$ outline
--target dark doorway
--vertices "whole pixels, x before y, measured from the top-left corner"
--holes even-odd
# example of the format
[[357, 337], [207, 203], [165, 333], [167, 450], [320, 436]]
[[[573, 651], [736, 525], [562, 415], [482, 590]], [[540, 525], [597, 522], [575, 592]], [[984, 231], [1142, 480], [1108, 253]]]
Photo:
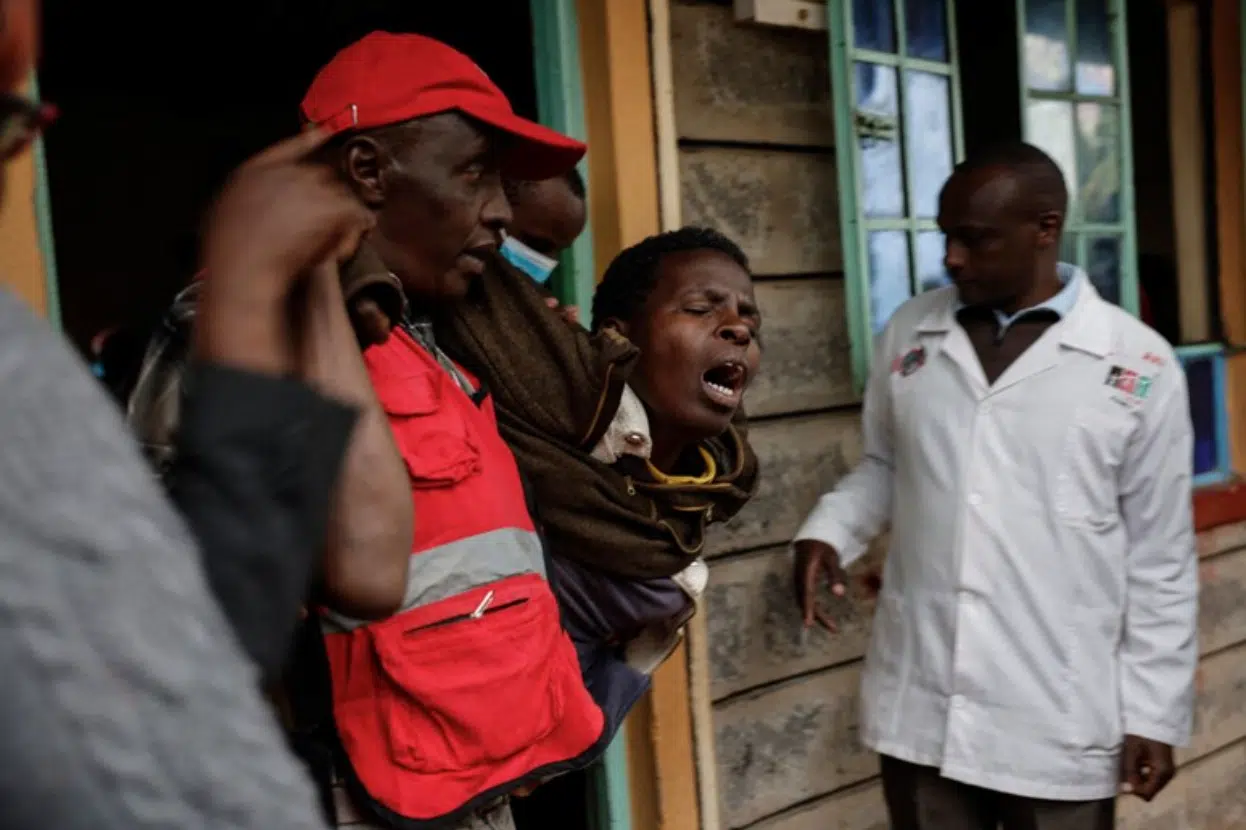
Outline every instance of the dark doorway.
[[47, 136], [49, 180], [63, 321], [68, 334], [81, 348], [104, 327], [133, 322], [162, 308], [194, 272], [201, 215], [226, 173], [256, 150], [298, 130], [298, 103], [315, 72], [339, 49], [374, 29], [418, 32], [442, 39], [472, 56], [504, 90], [520, 114], [537, 115], [529, 3], [433, 3], [398, 0], [220, 0], [214, 3], [166, 4], [145, 0], [123, 3], [84, 3], [73, 0], [45, 1], [45, 49], [39, 76], [42, 96], [60, 107], [63, 117]]

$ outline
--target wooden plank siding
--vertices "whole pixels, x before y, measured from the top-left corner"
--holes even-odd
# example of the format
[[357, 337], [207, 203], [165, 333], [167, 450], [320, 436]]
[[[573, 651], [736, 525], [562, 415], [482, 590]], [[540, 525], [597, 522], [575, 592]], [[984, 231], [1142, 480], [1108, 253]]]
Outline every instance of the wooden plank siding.
[[729, 7], [673, 2], [670, 9], [672, 62], [677, 74], [674, 92], [675, 121], [680, 137], [687, 140], [825, 147], [833, 144], [827, 43], [825, 35], [766, 27], [734, 25]]
[[737, 147], [684, 146], [680, 151], [683, 224], [714, 227], [734, 239], [749, 257], [755, 274], [762, 276], [809, 274], [842, 271], [834, 158], [829, 152], [803, 152]]
[[[852, 600], [835, 608], [843, 625], [838, 635], [812, 631], [805, 646], [800, 646], [800, 622], [792, 605], [790, 556], [782, 548], [718, 560], [712, 569], [708, 602], [717, 717], [718, 773], [727, 827], [752, 826], [761, 817], [774, 817], [755, 826], [769, 830], [823, 827], [864, 830], [884, 821], [880, 790], [852, 789], [866, 783], [873, 769], [864, 762], [857, 734], [855, 685], [867, 640], [872, 595], [854, 578]], [[1196, 762], [1246, 739], [1246, 631], [1246, 524], [1207, 534], [1200, 539], [1202, 598], [1200, 613], [1200, 647], [1205, 656], [1199, 672], [1194, 739], [1190, 747], [1179, 751], [1178, 760], [1192, 774], [1203, 775]], [[1164, 825], [1165, 830], [1206, 830], [1200, 824]], [[858, 816], [861, 823], [846, 823], [845, 815]], [[876, 810], [868, 806], [871, 791], [877, 799]], [[786, 800], [790, 812], [774, 808]], [[797, 674], [796, 680], [772, 680]]]
[[[763, 465], [763, 481], [753, 502], [709, 540], [711, 575], [705, 606], [721, 827], [755, 830], [884, 830], [887, 824], [875, 759], [861, 748], [857, 731], [857, 685], [868, 638], [885, 541], [853, 568], [849, 597], [831, 608], [841, 627], [835, 635], [816, 629], [803, 636], [792, 590], [791, 536], [817, 499], [860, 459], [859, 400], [851, 382], [846, 322], [825, 34], [736, 24], [729, 3], [671, 0], [669, 21], [682, 222], [715, 227], [739, 242], [753, 263], [764, 321], [763, 372], [745, 402], [754, 421], [749, 434]], [[1246, 767], [1246, 625], [1246, 523], [1211, 530], [1199, 536], [1202, 585], [1200, 646], [1202, 653], [1194, 744], [1178, 753], [1182, 769], [1172, 788], [1152, 805], [1122, 799], [1119, 827], [1131, 830], [1219, 830], [1246, 826], [1246, 805], [1241, 770]]]
[[[736, 24], [730, 5], [672, 0], [669, 15], [682, 223], [712, 227], [734, 239], [750, 258], [763, 317], [763, 370], [744, 402], [751, 417], [750, 437], [763, 465], [762, 483], [751, 504], [710, 539], [711, 582], [705, 605], [721, 825], [727, 829], [770, 820], [797, 805], [873, 777], [878, 761], [862, 749], [855, 732], [859, 661], [868, 633], [871, 599], [862, 579], [855, 580], [853, 597], [834, 608], [844, 623], [838, 636], [819, 631], [803, 639], [791, 589], [791, 564], [785, 546], [818, 497], [850, 470], [861, 456], [859, 398], [853, 387], [844, 294], [826, 34]], [[876, 552], [853, 571], [861, 576], [878, 563]]]

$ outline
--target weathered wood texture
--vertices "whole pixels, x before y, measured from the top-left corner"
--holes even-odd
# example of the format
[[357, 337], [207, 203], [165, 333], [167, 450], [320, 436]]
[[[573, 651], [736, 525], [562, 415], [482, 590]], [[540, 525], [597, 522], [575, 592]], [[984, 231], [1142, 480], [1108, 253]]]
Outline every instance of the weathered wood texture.
[[[1197, 677], [1197, 695], [1195, 711], [1195, 732], [1190, 747], [1178, 750], [1178, 762], [1184, 764], [1208, 755], [1228, 745], [1246, 737], [1246, 661], [1246, 644], [1213, 654], [1201, 662]], [[1242, 771], [1246, 784], [1246, 770]]]
[[825, 33], [737, 24], [730, 6], [675, 3], [670, 8], [672, 62], [674, 67], [674, 105], [677, 130], [681, 138], [714, 141], [736, 141], [830, 147], [834, 142], [830, 98], [827, 37]]
[[823, 409], [855, 403], [858, 399], [851, 375], [850, 344], [845, 315], [843, 279], [838, 277], [765, 281], [756, 284], [756, 296], [763, 319], [764, 345], [762, 371], [747, 393], [746, 407], [752, 417]]
[[1246, 548], [1246, 522], [1239, 522], [1219, 526], [1209, 530], [1199, 533], [1196, 539], [1196, 546], [1200, 558], [1206, 558], [1240, 548]]
[[880, 781], [875, 778], [805, 806], [788, 811], [754, 825], [752, 830], [888, 830], [889, 826]]
[[836, 272], [842, 269], [835, 163], [831, 153], [788, 152], [737, 148], [683, 148], [680, 153], [683, 224], [713, 227], [736, 241], [749, 257], [756, 275], [789, 275]]
[[1240, 741], [1225, 750], [1200, 761], [1181, 771], [1165, 791], [1149, 805], [1132, 798], [1120, 799], [1117, 830], [1241, 830], [1246, 824], [1246, 742]]
[[815, 625], [802, 639], [803, 622], [794, 595], [793, 558], [785, 546], [712, 563], [706, 600], [710, 635], [710, 663], [712, 696], [715, 700], [799, 674], [803, 674], [863, 656], [867, 644], [876, 597], [864, 577], [881, 566], [883, 546], [877, 543], [868, 555], [850, 568], [849, 596], [844, 599], [826, 598], [826, 609], [840, 627], [835, 634]]
[[[799, 617], [792, 594], [792, 559], [784, 546], [712, 562], [708, 603], [712, 681], [718, 749], [720, 795], [727, 827], [737, 827], [772, 815], [758, 830], [804, 830], [819, 827], [871, 830], [884, 821], [880, 793], [864, 784], [871, 771], [861, 764], [856, 722], [856, 690], [845, 678], [859, 676], [859, 664], [841, 665], [863, 654], [868, 638], [874, 597], [860, 576], [877, 570], [884, 546], [878, 544], [853, 571], [851, 601], [836, 602], [831, 610], [843, 626], [835, 636], [815, 628], [801, 646]], [[1182, 764], [1193, 763], [1181, 778], [1210, 775], [1199, 760], [1246, 736], [1246, 618], [1246, 548], [1235, 547], [1246, 537], [1245, 525], [1200, 537], [1202, 596], [1200, 625], [1203, 652], [1215, 652], [1201, 663], [1194, 741], [1178, 755]], [[859, 782], [863, 787], [834, 795], [796, 812], [783, 812], [795, 804]], [[1214, 830], [1221, 825], [1189, 825], [1187, 830]], [[794, 674], [806, 675], [797, 681], [780, 682]], [[809, 674], [832, 664], [839, 667]]]
[[1219, 650], [1246, 640], [1246, 550], [1238, 550], [1202, 562], [1200, 568], [1201, 585], [1200, 592], [1200, 648], [1203, 653]]
[[766, 421], [750, 427], [749, 439], [759, 457], [762, 473], [758, 493], [738, 515], [724, 525], [715, 528], [708, 545], [710, 556], [741, 550], [786, 543], [795, 532], [821, 494], [827, 491], [860, 460], [862, 451], [858, 412], [847, 411]]
[[724, 824], [733, 829], [774, 814], [794, 804], [869, 778], [878, 772], [877, 758], [861, 746], [857, 733], [857, 691], [860, 675], [859, 662], [782, 684], [759, 695], [736, 698], [718, 708], [716, 719], [719, 788]]

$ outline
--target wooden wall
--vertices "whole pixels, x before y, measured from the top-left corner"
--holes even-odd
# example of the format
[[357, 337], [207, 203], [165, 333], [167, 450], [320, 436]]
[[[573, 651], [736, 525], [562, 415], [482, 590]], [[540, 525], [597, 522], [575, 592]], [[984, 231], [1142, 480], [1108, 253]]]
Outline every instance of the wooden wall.
[[[854, 787], [868, 785], [876, 772], [877, 762], [860, 748], [854, 727], [859, 663], [868, 634], [871, 601], [860, 587], [854, 601], [838, 609], [845, 625], [837, 637], [815, 630], [802, 646], [786, 544], [819, 494], [841, 477], [860, 456], [859, 403], [853, 389], [846, 322], [825, 32], [765, 29], [735, 22], [729, 3], [670, 2], [671, 56], [683, 223], [713, 226], [739, 242], [753, 262], [765, 341], [762, 374], [745, 401], [753, 422], [751, 436], [765, 470], [756, 500], [713, 539], [708, 600], [709, 658], [721, 826], [841, 827], [863, 830], [882, 820], [872, 790], [852, 804]], [[804, 825], [799, 809], [834, 804], [834, 825], [819, 813]]]
[[[763, 463], [763, 482], [756, 500], [713, 539], [708, 600], [709, 660], [721, 826], [726, 830], [886, 830], [876, 759], [861, 747], [857, 732], [858, 680], [874, 608], [868, 581], [881, 562], [881, 543], [855, 568], [850, 597], [833, 610], [842, 624], [837, 635], [814, 629], [804, 641], [792, 591], [791, 558], [785, 544], [818, 497], [860, 458], [859, 407], [851, 382], [839, 231], [825, 33], [766, 29], [735, 23], [729, 3], [672, 0], [670, 4], [671, 56], [683, 223], [714, 226], [739, 242], [754, 262], [766, 341], [762, 376], [747, 398], [753, 441]], [[1129, 830], [1226, 830], [1246, 826], [1246, 639], [1246, 525], [1233, 525], [1202, 535], [1202, 665], [1195, 745], [1181, 753], [1182, 771], [1167, 793], [1150, 806], [1132, 799], [1122, 801], [1119, 827]]]

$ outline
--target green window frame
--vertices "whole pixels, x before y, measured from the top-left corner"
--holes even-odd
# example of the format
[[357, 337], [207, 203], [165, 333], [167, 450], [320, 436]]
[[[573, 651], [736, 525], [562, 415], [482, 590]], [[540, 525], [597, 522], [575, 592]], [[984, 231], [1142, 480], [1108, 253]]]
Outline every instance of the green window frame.
[[[963, 156], [960, 78], [956, 38], [955, 0], [942, 0], [942, 54], [932, 56], [929, 45], [914, 49], [921, 42], [907, 17], [912, 0], [874, 0], [871, 10], [883, 17], [872, 41], [859, 43], [854, 12], [871, 6], [858, 0], [827, 0], [831, 74], [845, 291], [854, 377], [860, 391], [868, 375], [874, 333], [894, 309], [883, 307], [883, 300], [889, 303], [922, 290], [923, 265], [934, 255], [936, 239], [940, 274], [943, 246], [932, 204], [944, 177]], [[909, 105], [917, 98], [910, 84], [925, 83], [928, 91], [939, 92], [938, 78], [946, 79], [946, 107], [927, 111], [947, 120], [934, 126], [950, 133], [950, 154], [939, 163], [947, 169], [930, 171], [913, 163], [914, 146], [908, 144]], [[898, 164], [900, 182], [881, 188], [867, 187], [874, 170]], [[872, 255], [886, 253], [886, 267], [875, 267]], [[891, 161], [879, 161], [878, 151], [891, 154]], [[877, 97], [882, 104], [871, 105], [865, 96]], [[885, 299], [883, 280], [892, 281]], [[890, 27], [891, 35], [880, 34]]]
[[[530, 0], [537, 99], [540, 120], [545, 125], [583, 141], [587, 140], [577, 6], [576, 0]], [[603, 762], [592, 767], [589, 824], [596, 830], [630, 830], [632, 825], [631, 802], [625, 729], [620, 729], [606, 751]], [[562, 303], [579, 306], [581, 322], [591, 326], [591, 304], [596, 282], [591, 223], [587, 223], [583, 232], [562, 256], [551, 287]], [[578, 167], [586, 182], [589, 178], [586, 159]]]
[[[545, 125], [583, 141], [587, 139], [579, 39], [579, 26], [575, 0], [530, 0], [537, 99], [540, 119]], [[591, 223], [586, 223], [584, 231], [562, 256], [551, 287], [562, 303], [579, 306], [582, 323], [591, 325], [591, 304], [596, 282], [593, 258], [593, 243]], [[588, 181], [587, 159], [578, 165], [584, 180]]]
[[[1107, 297], [1137, 316], [1139, 303], [1126, 9], [1126, 0], [1016, 0], [1021, 109], [1024, 139], [1048, 151], [1061, 165], [1070, 189], [1070, 207], [1065, 226], [1063, 260], [1083, 267], [1102, 291], [1114, 265], [1117, 295]], [[1106, 52], [1111, 65], [1083, 59], [1082, 40]], [[1050, 31], [1053, 23], [1064, 30], [1052, 38]], [[1031, 41], [1034, 46], [1034, 60], [1029, 59]]]

